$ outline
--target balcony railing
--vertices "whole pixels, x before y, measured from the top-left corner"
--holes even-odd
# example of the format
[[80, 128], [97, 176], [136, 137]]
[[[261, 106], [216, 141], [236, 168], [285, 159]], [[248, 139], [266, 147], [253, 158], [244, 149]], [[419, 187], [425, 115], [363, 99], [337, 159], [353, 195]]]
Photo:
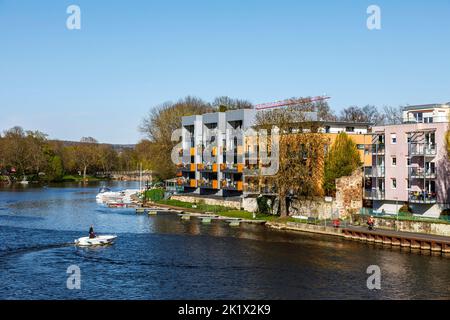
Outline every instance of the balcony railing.
[[258, 184], [250, 183], [246, 183], [244, 186], [244, 192], [246, 193], [259, 194], [260, 192], [260, 188]]
[[216, 180], [208, 180], [202, 179], [198, 181], [198, 186], [201, 188], [218, 189], [218, 181]]
[[410, 168], [409, 169], [409, 174], [411, 178], [422, 178], [435, 179], [436, 177], [436, 171], [435, 169], [431, 169], [425, 170], [424, 168], [412, 167]]
[[385, 152], [385, 144], [373, 144], [372, 147], [372, 154], [384, 154]]
[[383, 166], [374, 166], [372, 167], [365, 167], [364, 169], [364, 173], [366, 177], [384, 177], [385, 175], [385, 167]]
[[243, 182], [241, 181], [234, 181], [222, 180], [221, 185], [222, 189], [233, 190], [242, 191], [243, 189]]
[[414, 156], [435, 156], [436, 154], [436, 145], [434, 144], [414, 143], [410, 143], [409, 148], [409, 155]]
[[364, 198], [367, 199], [380, 200], [384, 200], [385, 198], [385, 192], [384, 190], [374, 189], [365, 189], [364, 192]]
[[198, 167], [198, 171], [209, 172], [217, 172], [218, 166], [219, 165], [215, 163], [213, 164], [199, 164]]
[[277, 188], [276, 186], [270, 185], [264, 185], [266, 186], [261, 186], [260, 191], [261, 194], [265, 194], [270, 195], [276, 194], [278, 193]]
[[196, 165], [191, 163], [187, 164], [180, 164], [178, 165], [178, 169], [181, 171], [194, 172], [196, 167]]
[[410, 191], [409, 194], [409, 202], [413, 203], [432, 204], [436, 203], [437, 201], [436, 193], [435, 192], [421, 191]]
[[230, 172], [239, 173], [243, 172], [244, 168], [244, 164], [242, 163], [233, 163], [231, 164], [222, 164], [221, 166], [221, 170], [224, 172]]

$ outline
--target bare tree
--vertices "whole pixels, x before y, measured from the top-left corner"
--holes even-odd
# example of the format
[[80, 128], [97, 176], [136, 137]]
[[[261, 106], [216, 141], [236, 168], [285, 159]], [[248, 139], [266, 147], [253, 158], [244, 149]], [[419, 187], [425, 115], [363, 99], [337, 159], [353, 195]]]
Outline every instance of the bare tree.
[[396, 107], [388, 106], [384, 106], [383, 108], [385, 124], [400, 124], [403, 122], [403, 118], [402, 111], [403, 113], [403, 108], [402, 106]]

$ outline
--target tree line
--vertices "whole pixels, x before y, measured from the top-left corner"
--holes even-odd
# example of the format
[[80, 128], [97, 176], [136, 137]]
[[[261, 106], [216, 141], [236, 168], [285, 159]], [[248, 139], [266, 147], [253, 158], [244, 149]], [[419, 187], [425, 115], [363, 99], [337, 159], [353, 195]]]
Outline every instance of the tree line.
[[2, 179], [19, 180], [25, 176], [28, 180], [51, 181], [62, 181], [66, 176], [71, 175], [87, 180], [88, 175], [92, 175], [99, 171], [124, 171], [135, 170], [137, 166], [143, 159], [135, 148], [125, 148], [121, 150], [114, 149], [112, 145], [102, 144], [92, 137], [84, 137], [78, 142], [66, 142], [48, 139], [45, 133], [38, 131], [27, 131], [20, 127], [13, 127], [0, 135], [0, 167]]

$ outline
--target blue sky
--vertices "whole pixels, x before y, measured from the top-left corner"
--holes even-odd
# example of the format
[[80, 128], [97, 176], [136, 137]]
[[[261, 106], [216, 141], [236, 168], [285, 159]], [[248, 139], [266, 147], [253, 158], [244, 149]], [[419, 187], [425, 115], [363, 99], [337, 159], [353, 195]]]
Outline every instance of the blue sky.
[[[255, 103], [268, 102], [296, 96], [331, 95], [330, 105], [337, 111], [349, 105], [400, 105], [450, 101], [450, 1], [385, 1], [371, 0], [309, 1], [287, 0], [271, 1], [255, 0], [123, 1], [78, 0], [66, 1], [26, 1], [0, 0], [0, 132], [15, 125], [47, 132], [51, 138], [78, 140], [83, 136], [92, 136], [103, 142], [118, 143], [135, 143], [143, 136], [136, 130], [142, 118], [152, 106], [192, 94], [209, 101], [220, 94], [247, 99]], [[382, 30], [371, 31], [366, 28], [367, 6], [375, 4], [381, 8]], [[81, 30], [66, 29], [67, 7], [76, 3], [81, 9]]]

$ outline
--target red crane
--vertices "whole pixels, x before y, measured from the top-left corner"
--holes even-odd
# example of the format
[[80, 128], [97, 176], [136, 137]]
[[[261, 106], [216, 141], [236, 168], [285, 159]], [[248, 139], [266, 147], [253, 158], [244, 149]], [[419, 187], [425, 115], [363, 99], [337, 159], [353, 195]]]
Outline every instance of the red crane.
[[326, 96], [316, 96], [318, 97], [313, 97], [294, 99], [290, 99], [279, 101], [267, 103], [259, 104], [254, 107], [257, 110], [261, 110], [274, 108], [287, 106], [300, 104], [304, 104], [319, 101], [327, 100], [331, 98], [332, 97]]

